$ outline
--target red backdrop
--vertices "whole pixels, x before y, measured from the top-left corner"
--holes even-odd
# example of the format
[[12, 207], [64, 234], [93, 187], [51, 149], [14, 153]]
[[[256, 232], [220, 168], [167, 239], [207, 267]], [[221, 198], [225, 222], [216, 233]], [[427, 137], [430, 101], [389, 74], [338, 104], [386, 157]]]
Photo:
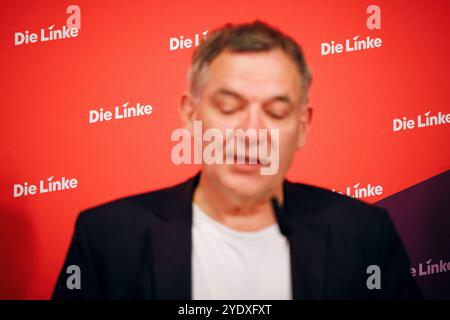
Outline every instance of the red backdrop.
[[[176, 166], [170, 161], [171, 131], [181, 125], [177, 111], [180, 95], [187, 88], [186, 75], [193, 48], [170, 50], [169, 44], [172, 37], [190, 38], [229, 22], [247, 22], [259, 18], [294, 37], [303, 47], [314, 76], [310, 97], [315, 113], [306, 148], [299, 152], [288, 175], [290, 179], [341, 191], [358, 183], [383, 186], [383, 194], [362, 200], [376, 202], [449, 169], [450, 157], [448, 150], [449, 128], [448, 124], [393, 132], [393, 119], [405, 116], [414, 119], [428, 111], [449, 113], [449, 23], [450, 1], [234, 1], [75, 1], [22, 1], [4, 3], [1, 10], [0, 47], [0, 96], [1, 106], [0, 129], [2, 140], [0, 155], [0, 298], [17, 299], [49, 299], [67, 250], [76, 217], [80, 210], [115, 198], [151, 190], [180, 182], [199, 169], [194, 166]], [[59, 29], [67, 23], [66, 7], [75, 3], [80, 8], [81, 28], [77, 37], [52, 41], [15, 45], [15, 32], [37, 32], [52, 25]], [[153, 113], [149, 116], [89, 124], [89, 110], [119, 106], [127, 102], [153, 105]], [[78, 187], [72, 190], [18, 197], [13, 196], [14, 184], [35, 184], [52, 176], [78, 179]], [[343, 42], [358, 35], [363, 39], [367, 36], [382, 38], [382, 47], [373, 49], [332, 55], [321, 55], [321, 42]], [[371, 30], [366, 27], [367, 7], [376, 3], [381, 9], [381, 29]]]

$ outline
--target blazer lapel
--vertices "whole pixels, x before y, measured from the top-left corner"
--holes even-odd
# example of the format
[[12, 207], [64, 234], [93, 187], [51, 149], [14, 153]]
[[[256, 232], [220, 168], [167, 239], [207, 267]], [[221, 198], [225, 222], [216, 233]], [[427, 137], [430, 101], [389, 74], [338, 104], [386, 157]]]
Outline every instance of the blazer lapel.
[[176, 187], [176, 189], [166, 195], [165, 199], [156, 205], [155, 210], [163, 217], [157, 225], [153, 224], [151, 227], [150, 236], [153, 266], [153, 277], [152, 281], [155, 293], [153, 298], [168, 300], [174, 299], [187, 300], [191, 300], [191, 263], [192, 241], [191, 233], [192, 217], [192, 196], [199, 179], [199, 174], [186, 182]]
[[158, 230], [153, 230], [151, 239], [153, 258], [153, 266], [155, 299], [169, 300], [174, 299], [187, 300], [191, 300], [191, 234], [190, 225], [174, 221], [169, 221], [158, 227]]
[[289, 237], [291, 256], [293, 295], [293, 300], [304, 299], [321, 299], [323, 295], [326, 268], [327, 242], [327, 230], [328, 226], [326, 214], [317, 212], [318, 208], [314, 208], [311, 204], [311, 199], [312, 195], [308, 194], [310, 189], [300, 184], [295, 184], [285, 181], [284, 186], [285, 201], [284, 204], [285, 212], [290, 225], [290, 232]]

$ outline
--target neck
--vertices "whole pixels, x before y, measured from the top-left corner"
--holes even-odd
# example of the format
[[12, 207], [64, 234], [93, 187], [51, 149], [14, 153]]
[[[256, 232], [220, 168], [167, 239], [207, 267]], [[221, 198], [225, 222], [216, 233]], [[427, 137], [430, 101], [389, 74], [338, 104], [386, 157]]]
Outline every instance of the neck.
[[277, 222], [272, 207], [271, 198], [276, 197], [281, 203], [283, 199], [282, 184], [279, 185], [262, 195], [248, 198], [239, 196], [221, 187], [209, 182], [202, 174], [199, 183], [194, 193], [194, 203], [214, 219], [231, 228], [240, 231], [257, 231], [272, 225]]

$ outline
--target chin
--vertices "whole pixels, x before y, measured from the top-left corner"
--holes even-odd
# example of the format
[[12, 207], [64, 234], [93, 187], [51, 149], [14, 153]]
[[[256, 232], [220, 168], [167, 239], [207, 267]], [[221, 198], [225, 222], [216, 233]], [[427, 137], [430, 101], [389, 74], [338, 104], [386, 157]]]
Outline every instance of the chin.
[[273, 189], [277, 181], [276, 176], [265, 176], [260, 174], [259, 170], [256, 172], [242, 172], [238, 170], [234, 170], [234, 168], [230, 168], [227, 172], [222, 172], [223, 174], [220, 180], [222, 185], [228, 190], [239, 197], [252, 199], [256, 197], [263, 196], [269, 192]]

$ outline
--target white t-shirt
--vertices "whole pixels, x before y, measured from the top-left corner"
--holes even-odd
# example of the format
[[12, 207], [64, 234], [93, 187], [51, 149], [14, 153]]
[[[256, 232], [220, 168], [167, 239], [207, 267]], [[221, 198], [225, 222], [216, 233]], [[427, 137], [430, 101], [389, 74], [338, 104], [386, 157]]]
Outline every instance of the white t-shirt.
[[278, 225], [274, 224], [259, 231], [253, 232], [243, 232], [232, 229], [226, 226], [209, 216], [193, 203], [192, 246], [192, 296], [193, 300], [202, 299], [244, 300], [249, 299], [258, 300], [262, 299], [285, 300], [292, 299], [292, 288], [289, 244], [286, 238], [280, 233]]

